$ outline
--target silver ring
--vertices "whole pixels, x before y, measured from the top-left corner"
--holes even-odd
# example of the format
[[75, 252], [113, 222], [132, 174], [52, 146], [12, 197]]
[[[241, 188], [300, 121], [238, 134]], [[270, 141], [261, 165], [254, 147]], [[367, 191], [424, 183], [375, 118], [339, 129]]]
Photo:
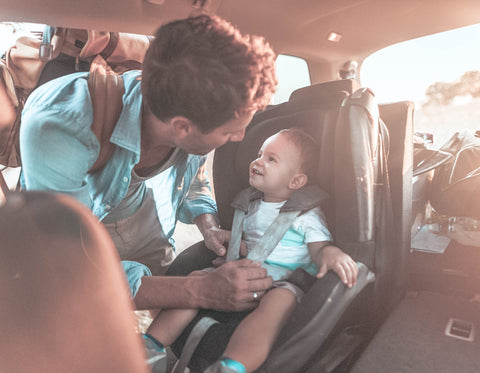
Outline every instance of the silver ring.
[[259, 293], [255, 292], [253, 294], [253, 298], [255, 301], [258, 297], [258, 294]]

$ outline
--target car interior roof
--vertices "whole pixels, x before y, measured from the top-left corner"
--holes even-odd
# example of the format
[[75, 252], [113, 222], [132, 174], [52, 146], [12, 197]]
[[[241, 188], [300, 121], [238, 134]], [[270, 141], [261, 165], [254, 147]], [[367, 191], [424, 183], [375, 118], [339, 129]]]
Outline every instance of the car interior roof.
[[[480, 22], [480, 0], [457, 0], [454, 4], [448, 0], [404, 0], [400, 1], [370, 0], [242, 0], [74, 0], [0, 0], [0, 20], [9, 21], [45, 23], [50, 25], [145, 34], [152, 34], [160, 24], [175, 19], [183, 18], [201, 10], [215, 13], [236, 25], [243, 31], [265, 36], [277, 52], [302, 57], [309, 62], [313, 82], [335, 79], [336, 73], [342, 64], [349, 60], [361, 61], [370, 54], [382, 48], [399, 42]], [[331, 31], [342, 34], [341, 40], [335, 43], [326, 39]]]

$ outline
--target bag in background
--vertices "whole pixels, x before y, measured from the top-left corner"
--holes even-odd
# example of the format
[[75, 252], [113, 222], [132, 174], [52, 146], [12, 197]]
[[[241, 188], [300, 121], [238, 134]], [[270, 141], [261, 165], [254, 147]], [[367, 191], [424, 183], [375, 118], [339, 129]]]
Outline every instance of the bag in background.
[[452, 154], [452, 158], [436, 169], [432, 181], [430, 198], [431, 204], [434, 209], [438, 213], [452, 217], [464, 217], [480, 219], [480, 130], [475, 133], [469, 131], [458, 132], [449, 139], [442, 147], [440, 151]]
[[30, 93], [38, 86], [52, 79], [71, 73], [79, 71], [89, 71], [92, 61], [100, 54], [114, 72], [119, 73], [142, 68], [143, 59], [152, 38], [146, 36], [133, 34], [63, 28], [55, 28], [47, 25], [41, 39], [34, 37], [20, 37], [8, 51], [4, 60], [0, 60], [0, 128], [0, 164], [9, 167], [21, 167], [21, 161], [19, 147], [19, 133], [21, 114], [24, 104]]

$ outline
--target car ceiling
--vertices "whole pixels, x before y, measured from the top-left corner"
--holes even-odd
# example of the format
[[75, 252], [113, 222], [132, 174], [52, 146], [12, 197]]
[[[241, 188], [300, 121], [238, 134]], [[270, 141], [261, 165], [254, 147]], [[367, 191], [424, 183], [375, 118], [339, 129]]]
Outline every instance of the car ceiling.
[[[0, 0], [0, 18], [5, 21], [19, 21], [43, 23], [58, 26], [151, 34], [161, 23], [174, 19], [182, 18], [199, 11], [214, 12], [238, 26], [242, 31], [266, 36], [277, 52], [304, 57], [311, 64], [337, 66], [351, 59], [360, 61], [373, 52], [391, 44], [480, 22], [480, 0], [272, 0], [49, 0]], [[332, 31], [339, 33], [343, 36], [338, 43], [327, 41], [327, 35]]]

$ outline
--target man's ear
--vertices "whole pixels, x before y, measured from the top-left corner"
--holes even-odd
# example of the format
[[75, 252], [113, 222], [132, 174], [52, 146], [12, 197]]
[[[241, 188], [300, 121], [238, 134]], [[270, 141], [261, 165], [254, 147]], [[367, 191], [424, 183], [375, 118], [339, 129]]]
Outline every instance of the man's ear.
[[297, 173], [299, 174], [295, 174], [289, 184], [289, 188], [292, 189], [296, 190], [301, 188], [302, 187], [306, 184], [308, 180], [308, 176], [306, 174], [302, 173]]
[[170, 123], [174, 132], [176, 137], [179, 138], [183, 138], [189, 135], [192, 131], [194, 127], [194, 124], [188, 119], [184, 117], [180, 116], [177, 116], [170, 119]]

